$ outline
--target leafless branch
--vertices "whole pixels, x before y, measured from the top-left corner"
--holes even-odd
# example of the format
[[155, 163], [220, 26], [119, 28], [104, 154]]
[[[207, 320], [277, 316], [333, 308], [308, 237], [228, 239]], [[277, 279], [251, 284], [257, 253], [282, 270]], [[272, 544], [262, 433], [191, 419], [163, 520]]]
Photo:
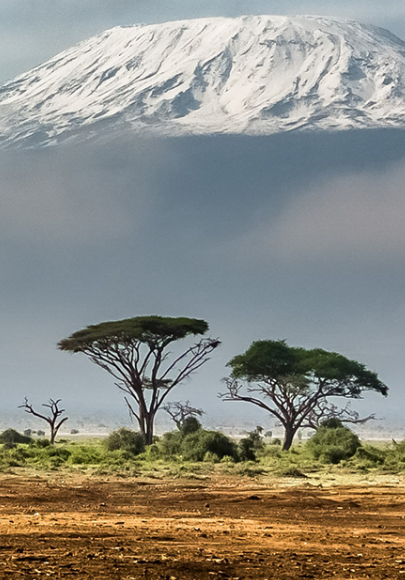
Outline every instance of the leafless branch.
[[69, 417], [65, 417], [58, 421], [59, 417], [65, 412], [65, 409], [60, 409], [59, 406], [61, 399], [56, 400], [50, 399], [48, 403], [41, 404], [44, 407], [50, 409], [50, 416], [45, 415], [35, 411], [31, 403], [29, 403], [28, 398], [25, 396], [24, 403], [18, 407], [20, 408], [24, 408], [25, 412], [33, 415], [45, 421], [49, 424], [51, 432], [50, 440], [52, 445], [55, 441], [55, 439], [58, 432], [63, 423], [67, 421]]
[[178, 429], [181, 429], [186, 419], [190, 417], [201, 417], [205, 412], [201, 409], [195, 408], [190, 405], [190, 401], [186, 401], [185, 403], [177, 402], [172, 402], [168, 403], [162, 407], [164, 411], [166, 411], [175, 423]]

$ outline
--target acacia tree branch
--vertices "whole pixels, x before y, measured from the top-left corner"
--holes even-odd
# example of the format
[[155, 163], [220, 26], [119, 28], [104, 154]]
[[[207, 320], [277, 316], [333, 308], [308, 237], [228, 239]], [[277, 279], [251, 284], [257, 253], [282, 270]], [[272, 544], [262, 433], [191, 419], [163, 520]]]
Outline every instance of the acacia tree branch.
[[329, 404], [325, 401], [316, 406], [307, 417], [303, 427], [305, 427], [317, 430], [325, 420], [333, 419], [337, 419], [343, 423], [356, 424], [364, 424], [371, 420], [377, 420], [374, 413], [364, 417], [360, 417], [360, 415], [357, 411], [350, 409], [350, 402], [348, 402], [344, 408], [340, 408], [333, 404]]
[[229, 391], [224, 393], [219, 393], [218, 397], [225, 401], [242, 401], [249, 402], [267, 411], [273, 415], [285, 426], [285, 417], [277, 410], [271, 407], [261, 400], [251, 396], [244, 396], [239, 393], [243, 385], [236, 380], [228, 378], [224, 378], [223, 381]]
[[190, 405], [190, 401], [187, 400], [185, 403], [177, 402], [172, 402], [168, 403], [162, 407], [164, 411], [166, 411], [175, 423], [178, 429], [181, 429], [186, 419], [190, 417], [194, 417], [201, 416], [205, 413], [202, 409], [195, 408]]
[[124, 392], [127, 405], [132, 415], [137, 417], [141, 427], [146, 429], [146, 441], [151, 444], [153, 437], [153, 424], [155, 415], [170, 391], [208, 360], [208, 354], [220, 344], [218, 340], [204, 339], [195, 345], [186, 349], [181, 355], [174, 358], [173, 362], [167, 364], [168, 353], [166, 349], [171, 343], [192, 335], [204, 335], [208, 329], [207, 321], [183, 317], [175, 318], [156, 316], [140, 316], [133, 318], [91, 325], [74, 333], [69, 337], [60, 341], [57, 346], [62, 350], [73, 353], [82, 352], [93, 362], [113, 376], [120, 390]]

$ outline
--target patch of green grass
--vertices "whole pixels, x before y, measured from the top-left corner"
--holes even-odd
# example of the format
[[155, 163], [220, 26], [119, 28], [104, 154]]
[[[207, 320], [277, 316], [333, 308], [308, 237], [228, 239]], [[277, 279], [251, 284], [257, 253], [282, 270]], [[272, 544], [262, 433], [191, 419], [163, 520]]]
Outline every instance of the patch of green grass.
[[[83, 473], [126, 477], [177, 478], [206, 478], [215, 475], [237, 475], [247, 477], [269, 476], [274, 477], [301, 477], [316, 474], [346, 473], [400, 474], [405, 472], [405, 442], [393, 442], [383, 445], [360, 444], [353, 455], [336, 463], [330, 462], [324, 452], [314, 454], [310, 444], [297, 444], [289, 451], [283, 451], [279, 445], [263, 444], [254, 447], [254, 459], [241, 461], [241, 447], [224, 436], [201, 429], [186, 435], [176, 431], [165, 435], [138, 454], [139, 448], [134, 449], [132, 435], [123, 438], [123, 444], [110, 450], [103, 440], [94, 439], [59, 442], [52, 446], [47, 439], [33, 439], [28, 443], [0, 444], [0, 469], [3, 473], [20, 468], [41, 471], [65, 470]], [[332, 447], [337, 443], [332, 441]], [[245, 450], [250, 451], [249, 445]]]

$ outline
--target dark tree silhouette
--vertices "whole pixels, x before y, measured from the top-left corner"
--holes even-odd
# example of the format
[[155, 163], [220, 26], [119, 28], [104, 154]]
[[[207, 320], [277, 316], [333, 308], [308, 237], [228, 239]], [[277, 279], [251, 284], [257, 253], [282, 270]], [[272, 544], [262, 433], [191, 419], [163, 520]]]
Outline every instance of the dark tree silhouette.
[[326, 401], [321, 401], [308, 416], [306, 420], [302, 425], [303, 428], [307, 427], [316, 430], [327, 420], [335, 419], [339, 420], [342, 424], [364, 424], [371, 420], [376, 420], [375, 412], [365, 417], [361, 417], [359, 413], [351, 408], [349, 402], [343, 408]]
[[74, 353], [83, 352], [96, 364], [111, 374], [117, 381], [116, 386], [125, 393], [125, 400], [131, 414], [136, 417], [141, 432], [144, 436], [146, 444], [151, 444], [153, 440], [154, 422], [157, 411], [161, 408], [168, 394], [179, 384], [183, 382], [209, 359], [209, 354], [221, 344], [218, 339], [204, 338], [188, 347], [179, 354], [174, 356], [167, 348], [173, 343], [192, 335], [205, 334], [208, 330], [208, 324], [204, 320], [185, 318], [172, 318], [156, 316], [144, 316], [117, 321], [105, 322], [85, 328], [60, 341], [58, 347], [62, 350]]
[[50, 427], [50, 440], [51, 444], [54, 444], [56, 436], [62, 424], [68, 420], [68, 417], [65, 417], [59, 420], [59, 418], [65, 411], [65, 409], [60, 409], [59, 406], [61, 399], [56, 400], [50, 399], [47, 404], [42, 404], [43, 407], [50, 409], [50, 416], [44, 415], [34, 410], [33, 406], [28, 401], [26, 396], [24, 404], [20, 405], [19, 408], [23, 408], [28, 413], [40, 418], [48, 423]]
[[378, 379], [377, 374], [366, 369], [364, 365], [336, 353], [318, 349], [309, 350], [288, 346], [285, 341], [255, 341], [245, 353], [234, 357], [228, 364], [232, 369], [231, 377], [224, 379], [227, 389], [220, 397], [226, 401], [243, 401], [251, 403], [267, 411], [277, 418], [284, 428], [285, 434], [283, 449], [288, 450], [291, 446], [295, 435], [299, 428], [313, 425], [320, 420], [322, 413], [325, 419], [331, 416], [329, 402], [329, 398], [340, 397], [352, 399], [361, 399], [364, 391], [376, 391], [386, 396], [389, 388]]
[[185, 403], [179, 402], [170, 402], [163, 406], [163, 410], [166, 411], [173, 420], [179, 430], [183, 427], [185, 420], [190, 417], [201, 417], [205, 412], [201, 409], [195, 408], [190, 405], [190, 401], [186, 401]]

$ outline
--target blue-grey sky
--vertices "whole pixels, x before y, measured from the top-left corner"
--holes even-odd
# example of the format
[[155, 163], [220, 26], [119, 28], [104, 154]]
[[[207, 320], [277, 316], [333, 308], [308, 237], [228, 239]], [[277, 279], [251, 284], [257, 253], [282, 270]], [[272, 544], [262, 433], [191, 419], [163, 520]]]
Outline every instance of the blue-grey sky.
[[[337, 350], [370, 366], [391, 388], [389, 399], [369, 396], [359, 408], [399, 422], [404, 401], [405, 352], [405, 236], [404, 231], [405, 133], [399, 130], [334, 134], [284, 135], [262, 138], [210, 138], [116, 142], [103, 147], [82, 145], [35, 152], [1, 152], [0, 157], [0, 248], [1, 284], [0, 386], [4, 410], [13, 410], [28, 395], [37, 405], [49, 397], [62, 398], [68, 410], [126, 410], [108, 375], [79, 355], [71, 357], [56, 350], [57, 341], [89, 323], [151, 313], [205, 318], [224, 343], [204, 370], [173, 399], [188, 399], [218, 418], [236, 413], [233, 406], [216, 400], [227, 361], [257, 338], [285, 338], [290, 344]], [[127, 0], [2, 0], [0, 7], [0, 80], [6, 80], [36, 65], [78, 41], [112, 26], [212, 15], [236, 15], [248, 13], [317, 14], [352, 18], [382, 26], [405, 38], [405, 5], [401, 2], [338, 2], [315, 1]]]
[[400, 0], [388, 0], [384, 2], [377, 0], [341, 0], [334, 2], [326, 0], [128, 0], [1, 0], [0, 8], [0, 83], [41, 63], [61, 50], [69, 47], [79, 41], [116, 25], [130, 25], [143, 22], [148, 23], [175, 19], [214, 16], [235, 16], [243, 14], [316, 14], [355, 19], [388, 28], [396, 34], [405, 39], [405, 4]]

